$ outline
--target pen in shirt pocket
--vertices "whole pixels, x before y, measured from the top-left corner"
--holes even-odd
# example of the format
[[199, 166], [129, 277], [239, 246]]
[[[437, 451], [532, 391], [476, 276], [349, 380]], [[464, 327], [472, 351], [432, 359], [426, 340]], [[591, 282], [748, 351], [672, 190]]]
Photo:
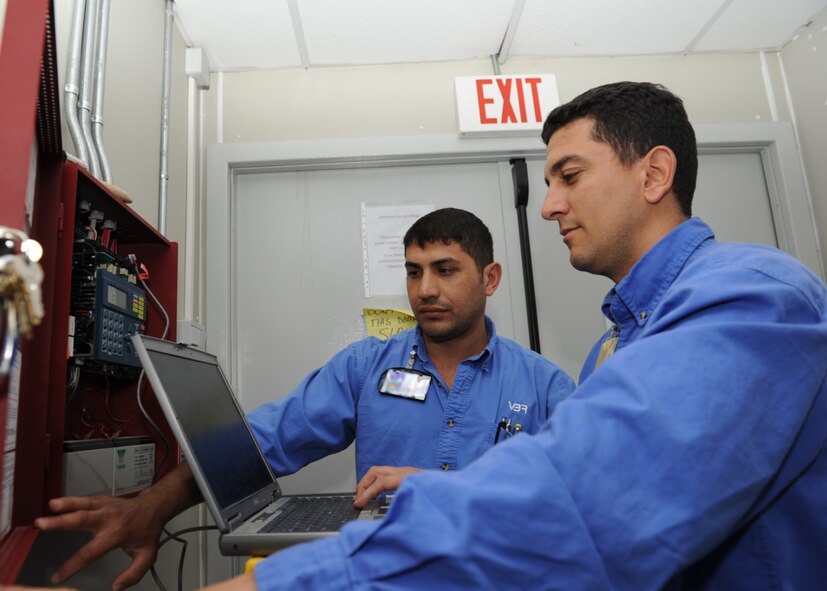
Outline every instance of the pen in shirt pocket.
[[502, 419], [498, 422], [495, 434], [494, 442], [495, 444], [499, 442], [501, 435], [503, 440], [516, 434], [522, 431], [522, 425], [519, 423], [514, 423], [512, 428], [512, 420], [506, 417], [502, 417]]

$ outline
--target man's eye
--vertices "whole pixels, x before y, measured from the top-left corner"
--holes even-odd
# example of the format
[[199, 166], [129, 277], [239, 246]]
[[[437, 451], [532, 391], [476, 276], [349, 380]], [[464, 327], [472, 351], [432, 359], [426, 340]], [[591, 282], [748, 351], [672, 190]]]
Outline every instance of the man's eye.
[[408, 270], [407, 273], [407, 277], [410, 278], [414, 279], [419, 277], [421, 273], [417, 270]]
[[440, 268], [438, 272], [442, 275], [447, 275], [452, 273], [455, 272], [455, 268]]
[[560, 176], [565, 184], [572, 184], [576, 179], [579, 173], [579, 171], [568, 173], [564, 173]]

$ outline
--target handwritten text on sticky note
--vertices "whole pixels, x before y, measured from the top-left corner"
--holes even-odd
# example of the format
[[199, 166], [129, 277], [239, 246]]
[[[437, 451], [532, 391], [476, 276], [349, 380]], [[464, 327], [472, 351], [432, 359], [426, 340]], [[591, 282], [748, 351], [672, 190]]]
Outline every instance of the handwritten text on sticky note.
[[411, 312], [402, 310], [390, 309], [385, 309], [363, 308], [363, 314], [367, 336], [373, 336], [383, 340], [403, 331], [412, 328], [416, 325], [416, 321]]

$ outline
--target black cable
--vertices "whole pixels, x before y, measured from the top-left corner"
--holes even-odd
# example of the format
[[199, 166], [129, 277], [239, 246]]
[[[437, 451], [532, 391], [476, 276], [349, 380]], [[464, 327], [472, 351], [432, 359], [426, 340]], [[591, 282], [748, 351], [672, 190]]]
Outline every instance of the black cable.
[[[182, 538], [178, 537], [177, 532], [169, 533], [166, 528], [162, 528], [163, 530], [168, 536], [166, 540], [173, 539], [182, 544], [181, 552], [179, 556], [178, 575], [178, 591], [183, 591], [183, 567], [188, 545], [188, 541]], [[159, 542], [159, 549], [161, 545]]]
[[[218, 530], [217, 526], [212, 525], [208, 526], [196, 526], [182, 529], [171, 533], [164, 527], [162, 531], [168, 535], [159, 541], [158, 550], [171, 539], [183, 544], [179, 558], [178, 573], [178, 591], [183, 591], [183, 571], [188, 541], [180, 537], [182, 535], [199, 531]], [[150, 570], [152, 576], [156, 584], [161, 591], [167, 591], [160, 579], [153, 564]]]
[[168, 534], [166, 538], [162, 538], [159, 544], [159, 548], [165, 544], [172, 539], [176, 539], [180, 536], [186, 534], [200, 531], [204, 531], [217, 530], [217, 526], [213, 525], [207, 526], [195, 526], [179, 530], [171, 534], [164, 529], [163, 531]]
[[166, 587], [164, 586], [156, 572], [154, 564], [153, 565], [150, 569], [151, 576], [152, 576], [154, 581], [161, 591], [167, 591]]
[[183, 569], [188, 543], [184, 541], [179, 559], [178, 576], [178, 591], [183, 591]]

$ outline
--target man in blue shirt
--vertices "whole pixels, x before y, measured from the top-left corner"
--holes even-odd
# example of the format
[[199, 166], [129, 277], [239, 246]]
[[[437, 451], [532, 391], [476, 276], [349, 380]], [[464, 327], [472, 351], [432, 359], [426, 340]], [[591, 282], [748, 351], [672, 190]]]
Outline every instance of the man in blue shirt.
[[[396, 489], [403, 475], [423, 469], [453, 470], [464, 467], [490, 447], [497, 438], [505, 439], [517, 431], [536, 432], [550, 415], [555, 405], [572, 391], [575, 385], [565, 373], [542, 357], [496, 334], [493, 322], [485, 316], [486, 299], [494, 293], [501, 279], [501, 266], [494, 261], [491, 235], [483, 223], [468, 211], [446, 208], [427, 214], [412, 225], [404, 239], [408, 296], [419, 327], [382, 342], [372, 337], [351, 344], [322, 367], [309, 375], [286, 399], [261, 406], [247, 416], [268, 461], [277, 474], [289, 474], [322, 457], [356, 443], [357, 506], [362, 506], [382, 490]], [[419, 371], [432, 381], [422, 401], [382, 392], [377, 385], [389, 369], [400, 375]], [[503, 419], [508, 427], [497, 434], [497, 427]]]
[[[534, 432], [547, 420], [555, 406], [574, 389], [574, 383], [562, 370], [536, 353], [496, 334], [493, 322], [485, 316], [486, 299], [496, 291], [503, 273], [500, 264], [494, 261], [492, 237], [483, 222], [467, 211], [446, 207], [423, 216], [407, 231], [404, 241], [408, 296], [418, 327], [383, 341], [371, 337], [350, 345], [309, 376], [285, 399], [263, 405], [248, 415], [254, 433], [273, 471], [279, 475], [291, 474], [307, 464], [356, 443], [357, 496], [354, 505], [362, 506], [381, 491], [395, 489], [407, 474], [424, 470], [452, 471], [464, 467], [499, 440], [506, 440], [519, 431]], [[111, 549], [121, 547], [133, 557], [131, 565], [114, 579], [112, 588], [135, 584], [154, 561], [161, 529], [171, 517], [201, 500], [188, 467], [183, 464], [132, 500], [107, 497], [72, 497], [51, 500], [50, 507], [58, 516], [38, 518], [36, 525], [43, 530], [84, 529], [96, 533], [92, 540], [58, 569], [54, 581], [64, 580]], [[417, 398], [404, 397], [391, 383], [379, 386], [384, 376], [417, 375], [431, 382]]]
[[616, 284], [604, 299], [603, 312], [615, 326], [593, 348], [582, 371], [579, 388], [559, 406], [537, 434], [514, 436], [459, 472], [429, 471], [406, 478], [383, 522], [349, 524], [338, 537], [287, 549], [258, 564], [254, 572], [220, 584], [215, 589], [304, 590], [401, 589], [730, 590], [821, 589], [827, 578], [827, 288], [811, 272], [781, 251], [761, 246], [718, 243], [706, 223], [690, 216], [697, 168], [696, 140], [680, 99], [656, 84], [623, 82], [595, 88], [552, 111], [542, 135], [547, 145], [545, 218], [557, 222], [574, 268], [610, 277]]

